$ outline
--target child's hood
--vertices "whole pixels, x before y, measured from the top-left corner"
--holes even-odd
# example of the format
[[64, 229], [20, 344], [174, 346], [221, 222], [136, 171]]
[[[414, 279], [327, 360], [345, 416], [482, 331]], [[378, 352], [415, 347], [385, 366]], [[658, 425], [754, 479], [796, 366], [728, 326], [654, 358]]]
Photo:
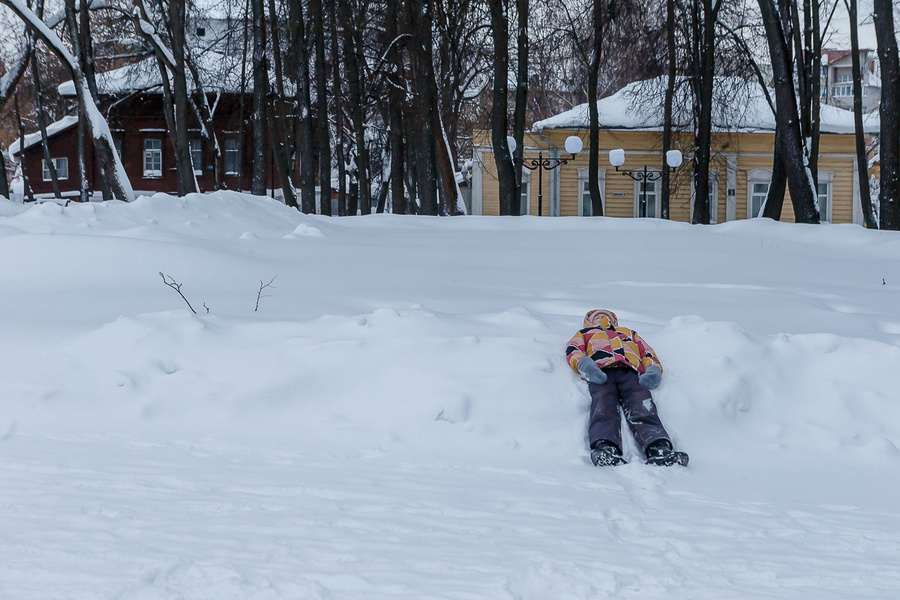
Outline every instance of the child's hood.
[[614, 312], [604, 309], [594, 309], [587, 313], [584, 320], [584, 328], [595, 327], [600, 327], [606, 329], [616, 327], [618, 324], [617, 318]]

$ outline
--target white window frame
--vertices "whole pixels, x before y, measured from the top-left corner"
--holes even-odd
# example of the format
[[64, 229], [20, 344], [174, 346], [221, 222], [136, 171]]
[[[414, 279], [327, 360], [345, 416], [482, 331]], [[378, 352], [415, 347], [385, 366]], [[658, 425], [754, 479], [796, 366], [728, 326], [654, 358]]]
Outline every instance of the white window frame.
[[[709, 169], [709, 181], [710, 205], [710, 224], [718, 224], [718, 193], [719, 171], [715, 169]], [[696, 196], [694, 188], [694, 180], [691, 176], [691, 217], [692, 223], [694, 214]]]
[[[239, 174], [240, 160], [240, 152], [237, 138], [229, 137], [224, 139], [224, 153], [225, 175], [228, 176], [236, 176]], [[228, 169], [230, 155], [233, 155], [234, 164], [231, 166], [236, 167], [232, 170]]]
[[820, 222], [832, 222], [833, 214], [833, 181], [834, 173], [827, 171], [819, 171], [818, 176], [818, 186], [826, 186], [826, 191], [825, 198], [826, 206], [823, 214], [822, 214], [820, 202], [822, 196], [819, 192], [819, 189], [816, 190], [816, 198], [820, 208]]
[[[68, 158], [66, 157], [51, 158], [51, 160], [58, 180], [68, 180]], [[52, 181], [52, 174], [50, 170], [50, 166], [45, 159], [42, 162], [42, 181]]]
[[[771, 182], [772, 174], [771, 170], [761, 168], [752, 170], [747, 173], [748, 180], [747, 191], [747, 218], [749, 219], [758, 217], [758, 214], [752, 214], [752, 201], [754, 194], [753, 188], [754, 184], [767, 184], [766, 196], [767, 197], [771, 187]], [[760, 212], [765, 203], [766, 199], [765, 197], [760, 207]]]
[[530, 215], [531, 201], [531, 171], [523, 167], [521, 183], [521, 193], [519, 199], [519, 203], [520, 215]]
[[200, 176], [203, 174], [202, 147], [202, 140], [199, 138], [189, 138], [189, 146], [192, 166], [195, 176]]
[[[162, 138], [144, 138], [143, 145], [144, 149], [143, 160], [143, 178], [162, 178], [163, 174], [162, 157]], [[158, 142], [158, 147], [154, 147], [154, 142]], [[153, 168], [158, 164], [158, 169]]]
[[[640, 197], [641, 193], [640, 188], [642, 184], [651, 183], [654, 187], [654, 202], [655, 206], [652, 214], [647, 214], [645, 218], [661, 218], [661, 181], [660, 177], [661, 173], [660, 169], [656, 168], [646, 168], [647, 176], [655, 178], [654, 180], [649, 182], [639, 181], [634, 181], [634, 218], [640, 218]], [[639, 172], [644, 173], [644, 167], [633, 171], [635, 173]]]
[[[578, 199], [577, 216], [593, 216], [593, 208], [589, 200], [589, 190], [585, 189], [589, 181], [589, 167], [578, 168]], [[606, 179], [606, 169], [598, 169], [598, 183], [601, 199], [601, 203], [603, 210], [603, 214], [606, 215], [606, 193], [605, 189]], [[585, 205], [585, 195], [588, 194], [588, 201]]]

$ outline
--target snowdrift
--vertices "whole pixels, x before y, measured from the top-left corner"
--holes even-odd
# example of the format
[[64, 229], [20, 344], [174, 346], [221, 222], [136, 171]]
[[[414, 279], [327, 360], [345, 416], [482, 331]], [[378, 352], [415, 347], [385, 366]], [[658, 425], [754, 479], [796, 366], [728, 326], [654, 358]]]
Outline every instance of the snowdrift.
[[[465, 217], [448, 219], [383, 215], [338, 219], [303, 215], [265, 198], [222, 193], [179, 199], [159, 194], [126, 203], [21, 206], [0, 200], [0, 271], [3, 275], [0, 440], [0, 515], [5, 524], [0, 596], [20, 598], [427, 598], [767, 597], [884, 598], [899, 587], [896, 486], [900, 463], [899, 236], [850, 226], [799, 226], [759, 220], [704, 227], [650, 220]], [[586, 449], [587, 389], [564, 361], [565, 344], [589, 308], [610, 308], [654, 346], [666, 370], [655, 396], [666, 428], [693, 459], [688, 470], [652, 470], [628, 447], [632, 464], [613, 470], [591, 468]], [[177, 281], [196, 315], [159, 274]]]

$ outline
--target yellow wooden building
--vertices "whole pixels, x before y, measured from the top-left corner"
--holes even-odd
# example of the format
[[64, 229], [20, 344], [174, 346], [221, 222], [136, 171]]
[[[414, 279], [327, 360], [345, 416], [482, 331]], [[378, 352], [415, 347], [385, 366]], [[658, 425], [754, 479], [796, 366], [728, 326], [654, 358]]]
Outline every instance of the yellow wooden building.
[[[660, 217], [660, 181], [640, 183], [628, 176], [626, 171], [656, 174], [663, 166], [661, 112], [658, 101], [641, 101], [641, 94], [646, 92], [647, 82], [629, 85], [616, 94], [598, 102], [600, 121], [599, 182], [605, 217]], [[758, 216], [768, 192], [773, 161], [774, 116], [761, 93], [746, 89], [728, 100], [727, 111], [715, 117], [711, 151], [710, 192], [712, 222], [719, 223]], [[564, 145], [569, 135], [581, 138], [584, 148], [565, 164], [543, 172], [523, 170], [522, 214], [553, 216], [591, 216], [591, 207], [588, 189], [588, 105], [583, 105], [535, 124], [531, 133], [526, 134], [524, 156], [527, 164], [534, 158], [571, 158]], [[864, 223], [859, 198], [852, 112], [823, 105], [818, 168], [818, 200], [821, 220], [836, 223]], [[489, 132], [480, 132], [475, 139], [470, 210], [471, 214], [499, 215], [497, 172]], [[693, 135], [678, 133], [673, 146], [684, 153], [684, 163], [671, 175], [670, 219], [690, 223], [693, 207], [691, 162]], [[624, 148], [625, 161], [618, 171], [609, 163], [609, 151]], [[782, 221], [795, 221], [790, 199], [786, 194]], [[877, 130], [877, 122], [866, 121], [867, 130]]]

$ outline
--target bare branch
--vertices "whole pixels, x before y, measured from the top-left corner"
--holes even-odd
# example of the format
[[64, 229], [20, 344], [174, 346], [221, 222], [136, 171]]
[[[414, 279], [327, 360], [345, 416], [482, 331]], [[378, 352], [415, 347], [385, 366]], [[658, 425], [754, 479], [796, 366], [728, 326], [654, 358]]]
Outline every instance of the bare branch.
[[[159, 272], [160, 276], [166, 285], [174, 290], [178, 293], [188, 306], [195, 316], [198, 313], [193, 308], [190, 303], [181, 291], [182, 284], [178, 283], [171, 277]], [[204, 305], [207, 309], [207, 313], [209, 312], [209, 308]]]
[[267, 295], [263, 295], [263, 291], [268, 288], [272, 288], [275, 289], [273, 285], [272, 285], [277, 276], [275, 276], [267, 283], [265, 283], [261, 280], [255, 307], [254, 312], [258, 312], [259, 302], [262, 297], [270, 297]]

